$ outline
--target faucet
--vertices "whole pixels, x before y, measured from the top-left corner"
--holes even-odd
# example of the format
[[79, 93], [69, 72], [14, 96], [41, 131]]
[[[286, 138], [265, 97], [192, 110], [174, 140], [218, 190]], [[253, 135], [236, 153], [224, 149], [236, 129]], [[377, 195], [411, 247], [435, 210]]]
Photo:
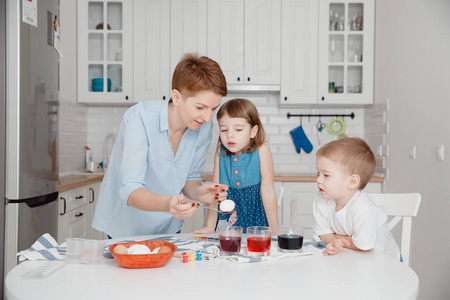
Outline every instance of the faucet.
[[111, 149], [114, 144], [116, 138], [116, 134], [112, 133], [110, 133], [105, 136], [105, 137], [103, 145], [103, 167], [105, 171], [108, 166], [110, 158], [111, 152], [111, 151], [109, 147], [110, 142], [108, 141], [112, 140], [112, 144]]

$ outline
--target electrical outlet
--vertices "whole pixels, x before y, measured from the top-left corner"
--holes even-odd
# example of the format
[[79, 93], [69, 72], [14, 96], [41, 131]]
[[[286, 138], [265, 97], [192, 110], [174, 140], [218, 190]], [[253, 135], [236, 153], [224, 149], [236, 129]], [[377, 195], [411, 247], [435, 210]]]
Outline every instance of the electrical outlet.
[[412, 159], [416, 159], [416, 146], [414, 145], [410, 147], [409, 156]]
[[438, 145], [436, 149], [436, 158], [441, 161], [445, 160], [444, 159], [444, 145]]

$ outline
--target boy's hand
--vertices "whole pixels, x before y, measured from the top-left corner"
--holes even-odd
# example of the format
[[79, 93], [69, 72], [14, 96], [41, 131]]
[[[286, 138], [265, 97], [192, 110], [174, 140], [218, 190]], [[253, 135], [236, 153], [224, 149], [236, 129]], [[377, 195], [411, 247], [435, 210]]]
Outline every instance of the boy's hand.
[[344, 246], [349, 246], [350, 244], [350, 242], [344, 239], [336, 239], [328, 243], [324, 252], [325, 257], [326, 256], [329, 255], [333, 255], [341, 251]]

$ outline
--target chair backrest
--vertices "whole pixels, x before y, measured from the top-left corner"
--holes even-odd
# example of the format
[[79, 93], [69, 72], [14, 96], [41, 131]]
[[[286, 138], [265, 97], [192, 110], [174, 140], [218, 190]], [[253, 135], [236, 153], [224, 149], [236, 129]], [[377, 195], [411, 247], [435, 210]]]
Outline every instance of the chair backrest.
[[277, 200], [277, 204], [279, 208], [280, 206], [281, 205], [284, 193], [284, 187], [280, 185], [281, 186], [277, 186], [275, 189]]
[[393, 217], [388, 224], [389, 230], [392, 230], [403, 218], [401, 242], [401, 246], [400, 246], [403, 262], [409, 266], [410, 262], [410, 250], [412, 222], [412, 217], [417, 216], [417, 215], [421, 201], [421, 195], [418, 193], [397, 193], [391, 194], [387, 193], [383, 194], [371, 193], [367, 193], [378, 206], [382, 206], [385, 208], [387, 215]]

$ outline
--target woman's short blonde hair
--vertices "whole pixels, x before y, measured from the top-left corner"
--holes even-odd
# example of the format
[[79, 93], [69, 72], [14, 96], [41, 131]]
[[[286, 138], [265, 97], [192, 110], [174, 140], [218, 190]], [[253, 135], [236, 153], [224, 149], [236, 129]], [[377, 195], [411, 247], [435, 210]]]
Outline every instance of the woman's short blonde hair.
[[375, 172], [376, 161], [373, 153], [367, 143], [362, 138], [344, 138], [330, 142], [321, 147], [317, 152], [316, 157], [323, 157], [328, 159], [334, 163], [338, 164], [349, 174], [356, 174], [360, 176], [360, 184], [359, 189], [363, 190]]
[[225, 77], [218, 63], [215, 61], [205, 56], [200, 56], [196, 53], [189, 53], [184, 55], [176, 67], [173, 74], [172, 81], [172, 90], [175, 89], [181, 93], [189, 96], [202, 91], [210, 91], [222, 96], [227, 96], [227, 85]]

